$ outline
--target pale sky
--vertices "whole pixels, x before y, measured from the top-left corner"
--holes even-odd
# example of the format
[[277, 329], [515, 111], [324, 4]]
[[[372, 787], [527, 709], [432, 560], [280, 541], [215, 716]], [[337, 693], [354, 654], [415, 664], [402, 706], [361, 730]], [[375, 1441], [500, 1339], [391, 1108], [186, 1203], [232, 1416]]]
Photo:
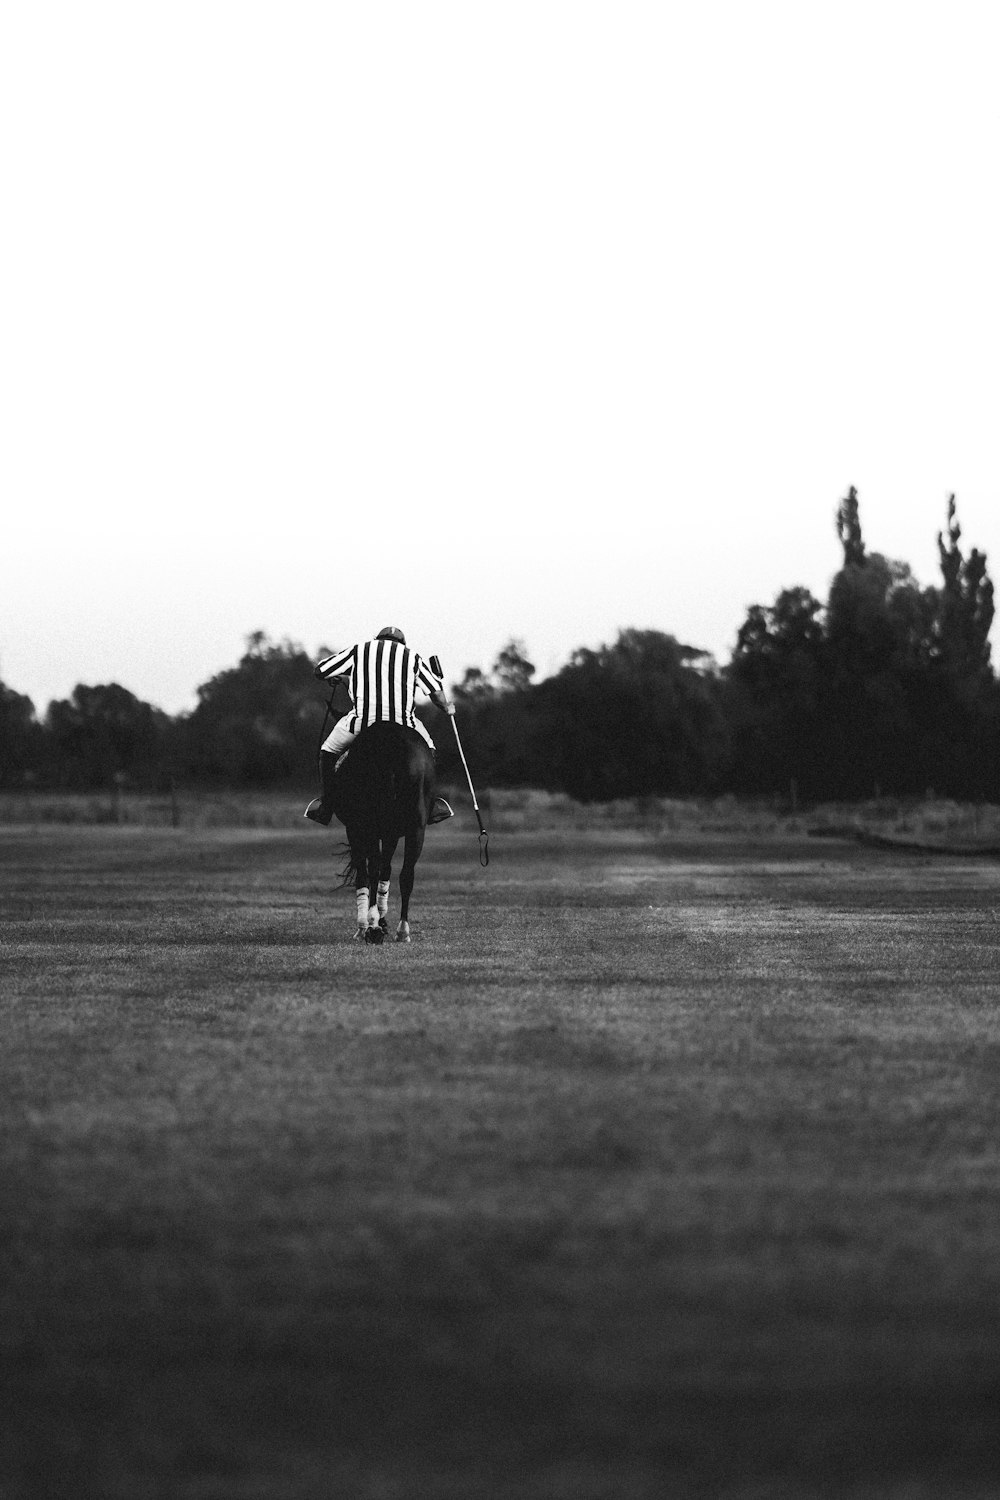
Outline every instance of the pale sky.
[[665, 630], [726, 660], [747, 607], [798, 583], [823, 596], [840, 559], [833, 513], [850, 483], [859, 488], [866, 541], [933, 583], [948, 492], [956, 491], [966, 545], [985, 548], [1000, 582], [1000, 7], [992, 3], [857, 0], [463, 3], [33, 0], [0, 19], [0, 547], [0, 678], [43, 708], [79, 683], [118, 682], [171, 712], [191, 706], [197, 685], [238, 660], [250, 630], [335, 647], [398, 623], [420, 651], [440, 654], [451, 682], [519, 635], [543, 675], [628, 626]]

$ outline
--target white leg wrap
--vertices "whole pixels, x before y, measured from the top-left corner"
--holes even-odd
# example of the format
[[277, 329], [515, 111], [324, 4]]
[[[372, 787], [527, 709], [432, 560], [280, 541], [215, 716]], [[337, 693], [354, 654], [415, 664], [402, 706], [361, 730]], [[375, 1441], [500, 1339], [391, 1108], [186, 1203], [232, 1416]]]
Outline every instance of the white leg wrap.
[[389, 888], [390, 882], [387, 880], [378, 882], [376, 903], [379, 917], [383, 917], [387, 914]]
[[369, 890], [366, 888], [360, 888], [356, 890], [357, 908], [357, 922], [359, 928], [367, 926], [369, 910]]

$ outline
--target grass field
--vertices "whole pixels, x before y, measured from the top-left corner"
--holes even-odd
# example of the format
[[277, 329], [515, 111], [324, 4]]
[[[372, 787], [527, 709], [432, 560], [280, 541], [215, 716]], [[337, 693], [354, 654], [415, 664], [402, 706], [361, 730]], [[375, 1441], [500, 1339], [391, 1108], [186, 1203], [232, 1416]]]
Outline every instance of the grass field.
[[5, 1391], [0, 1418], [0, 1496], [30, 1500], [670, 1500], [674, 1497], [906, 1500], [1000, 1496], [1000, 864], [874, 850], [799, 836], [575, 825], [496, 833], [483, 871], [469, 818], [432, 830], [418, 873], [411, 947], [352, 945], [353, 898], [335, 891], [330, 836], [290, 818], [287, 828], [8, 827], [0, 830], [2, 953], [0, 1335]]

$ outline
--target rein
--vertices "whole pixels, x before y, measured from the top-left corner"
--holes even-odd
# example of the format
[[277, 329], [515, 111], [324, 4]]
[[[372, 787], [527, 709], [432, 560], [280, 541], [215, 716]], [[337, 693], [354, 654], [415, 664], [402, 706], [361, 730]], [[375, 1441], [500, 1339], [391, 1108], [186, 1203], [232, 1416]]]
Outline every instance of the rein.
[[317, 750], [317, 765], [319, 769], [320, 763], [319, 758], [321, 754], [324, 741], [326, 737], [326, 728], [333, 709], [335, 689], [331, 692], [326, 704], [325, 712], [322, 727], [319, 738]]

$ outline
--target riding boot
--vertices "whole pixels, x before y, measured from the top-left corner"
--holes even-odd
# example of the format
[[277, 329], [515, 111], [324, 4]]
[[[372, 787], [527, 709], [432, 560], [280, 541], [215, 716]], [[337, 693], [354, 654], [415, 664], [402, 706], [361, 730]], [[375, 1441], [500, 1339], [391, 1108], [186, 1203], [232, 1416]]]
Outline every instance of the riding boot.
[[304, 817], [328, 827], [334, 815], [334, 797], [337, 756], [323, 749], [320, 753], [320, 771], [322, 791], [321, 797], [313, 799], [305, 810]]

